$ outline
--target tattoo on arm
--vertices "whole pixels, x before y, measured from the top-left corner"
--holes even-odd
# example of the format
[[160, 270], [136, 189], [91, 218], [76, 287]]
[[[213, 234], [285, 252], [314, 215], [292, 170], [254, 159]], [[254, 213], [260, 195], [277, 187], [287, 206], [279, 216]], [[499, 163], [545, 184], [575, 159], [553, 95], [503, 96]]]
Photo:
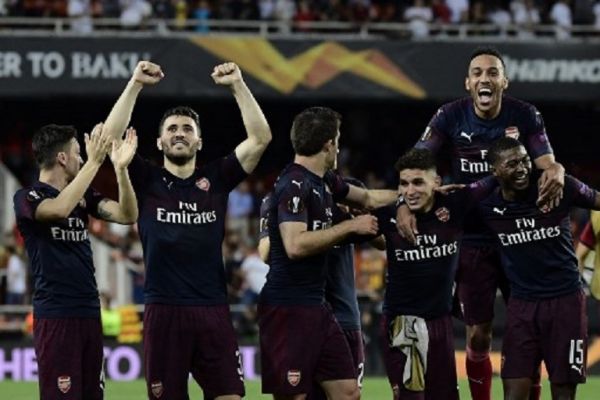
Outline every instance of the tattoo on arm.
[[112, 213], [104, 208], [105, 201], [103, 201], [99, 203], [98, 208], [98, 214], [102, 220], [110, 220], [112, 216]]

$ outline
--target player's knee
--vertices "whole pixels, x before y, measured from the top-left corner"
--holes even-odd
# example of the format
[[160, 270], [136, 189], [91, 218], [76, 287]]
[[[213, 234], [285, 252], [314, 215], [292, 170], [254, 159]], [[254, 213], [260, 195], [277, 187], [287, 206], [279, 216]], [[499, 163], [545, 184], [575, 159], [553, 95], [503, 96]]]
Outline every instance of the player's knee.
[[489, 351], [491, 345], [492, 337], [492, 331], [491, 324], [485, 324], [473, 326], [469, 331], [468, 342], [468, 346], [472, 349], [479, 352]]

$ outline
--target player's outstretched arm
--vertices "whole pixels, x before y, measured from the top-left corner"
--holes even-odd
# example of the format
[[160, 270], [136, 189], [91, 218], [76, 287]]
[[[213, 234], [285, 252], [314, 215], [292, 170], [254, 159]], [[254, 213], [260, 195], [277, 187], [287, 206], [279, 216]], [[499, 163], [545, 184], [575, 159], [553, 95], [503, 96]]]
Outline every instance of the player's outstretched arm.
[[307, 224], [304, 222], [283, 222], [279, 226], [284, 246], [287, 254], [290, 259], [297, 259], [310, 256], [324, 252], [345, 239], [351, 234], [366, 235], [375, 235], [378, 231], [378, 226], [377, 219], [374, 215], [365, 214], [335, 225], [327, 229], [311, 231], [307, 231]]
[[270, 240], [268, 236], [260, 239], [258, 245], [258, 250], [260, 258], [266, 263], [268, 262], [269, 255], [270, 251]]
[[137, 148], [137, 137], [135, 129], [129, 128], [126, 133], [125, 139], [119, 143], [115, 140], [113, 143], [110, 158], [113, 164], [118, 185], [119, 193], [119, 202], [108, 199], [101, 201], [98, 205], [98, 213], [101, 218], [105, 220], [122, 224], [132, 224], [138, 219], [138, 209], [136, 196], [131, 182], [129, 176], [127, 167], [132, 160]]
[[104, 129], [116, 139], [120, 141], [129, 123], [137, 97], [144, 86], [157, 84], [164, 76], [160, 66], [148, 61], [140, 61], [134, 70], [131, 77], [124, 90], [113, 107], [104, 124]]
[[270, 128], [266, 119], [260, 107], [242, 78], [241, 72], [238, 66], [234, 63], [229, 62], [222, 64], [216, 66], [211, 75], [215, 83], [230, 87], [240, 110], [248, 138], [238, 145], [234, 151], [242, 167], [246, 173], [251, 173], [255, 168], [271, 140], [272, 136]]
[[390, 205], [395, 203], [397, 199], [397, 192], [392, 190], [382, 189], [366, 189], [353, 185], [349, 185], [349, 190], [345, 200], [360, 207], [368, 210], [372, 210]]
[[534, 162], [537, 168], [543, 170], [543, 172], [538, 183], [538, 193], [537, 206], [546, 206], [550, 209], [557, 207], [563, 196], [563, 191], [565, 180], [565, 170], [561, 163], [556, 162], [553, 154], [546, 154], [535, 159]]
[[112, 143], [113, 138], [104, 132], [102, 123], [95, 126], [90, 135], [85, 134], [85, 142], [88, 159], [74, 178], [59, 194], [56, 198], [43, 200], [36, 209], [35, 218], [40, 221], [47, 221], [67, 218], [84, 195], [103, 162], [108, 151]]

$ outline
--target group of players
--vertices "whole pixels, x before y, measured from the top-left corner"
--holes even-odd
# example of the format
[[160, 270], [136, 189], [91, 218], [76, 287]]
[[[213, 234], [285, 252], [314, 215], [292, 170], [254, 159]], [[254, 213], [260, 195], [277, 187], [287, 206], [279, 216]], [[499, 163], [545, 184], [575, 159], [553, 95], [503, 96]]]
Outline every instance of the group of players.
[[[335, 172], [342, 116], [327, 107], [310, 107], [296, 116], [290, 129], [295, 158], [281, 173], [261, 210], [261, 238], [259, 250], [270, 267], [258, 304], [262, 389], [278, 400], [325, 399], [358, 400], [365, 361], [352, 264], [352, 243], [370, 241], [387, 251], [388, 268], [380, 339], [393, 399], [458, 399], [451, 314], [458, 314], [467, 326], [467, 372], [473, 400], [490, 399], [492, 371], [489, 357], [494, 298], [506, 278], [507, 318], [503, 347], [502, 375], [506, 399], [540, 399], [540, 362], [545, 361], [554, 399], [575, 399], [576, 385], [585, 381], [587, 330], [585, 303], [567, 216], [571, 206], [600, 209], [600, 194], [566, 174], [554, 158], [540, 114], [532, 105], [503, 95], [508, 84], [501, 55], [492, 48], [478, 48], [470, 57], [465, 86], [470, 96], [440, 107], [415, 147], [398, 159], [399, 190], [370, 190]], [[138, 139], [134, 128], [127, 129], [137, 97], [144, 86], [158, 83], [165, 76], [157, 64], [141, 61], [107, 118], [85, 137], [87, 161], [83, 162], [74, 128], [49, 124], [34, 134], [33, 151], [40, 169], [39, 181], [14, 195], [17, 224], [24, 237], [34, 276], [34, 343], [38, 361], [40, 399], [102, 399], [104, 387], [100, 309], [87, 227], [88, 215], [123, 224], [138, 223], [146, 269], [144, 325], [144, 368], [149, 399], [188, 400], [188, 379], [190, 372], [208, 399], [232, 400], [244, 397], [243, 370], [227, 303], [222, 247], [228, 193], [253, 171], [272, 138], [269, 125], [234, 63], [219, 64], [211, 74], [216, 83], [230, 87], [240, 110], [248, 137], [230, 154], [205, 165], [196, 165], [196, 153], [203, 147], [198, 115], [187, 106], [167, 110], [159, 123], [157, 146], [163, 154], [163, 167], [155, 166], [135, 154]], [[119, 189], [119, 201], [109, 200], [89, 186], [108, 153], [113, 164]], [[450, 149], [454, 185], [442, 186], [436, 166], [443, 149]], [[459, 306], [453, 309], [453, 294], [457, 295]]]

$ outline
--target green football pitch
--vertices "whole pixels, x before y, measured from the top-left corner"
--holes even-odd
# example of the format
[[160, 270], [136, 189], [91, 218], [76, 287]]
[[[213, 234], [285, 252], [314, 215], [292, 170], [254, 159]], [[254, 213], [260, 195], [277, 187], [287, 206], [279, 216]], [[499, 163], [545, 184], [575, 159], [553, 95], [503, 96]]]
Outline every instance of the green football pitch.
[[[105, 400], [147, 400], [143, 380], [128, 382], [121, 382], [107, 381]], [[0, 384], [0, 398], [8, 400], [32, 400], [37, 398], [37, 383], [23, 383], [3, 381]], [[365, 378], [362, 394], [362, 400], [391, 400], [391, 392], [385, 378]], [[596, 400], [600, 398], [600, 378], [594, 377], [588, 379], [587, 383], [578, 387], [578, 399], [585, 400]], [[245, 399], [252, 400], [267, 400], [271, 397], [260, 394], [260, 383], [256, 381], [247, 381], [246, 386], [247, 394]], [[502, 400], [501, 381], [496, 377], [493, 384], [493, 400]], [[190, 383], [190, 399], [195, 400], [202, 399], [202, 395], [197, 385]], [[469, 399], [468, 389], [466, 381], [460, 381], [460, 393], [462, 399]], [[544, 381], [542, 400], [551, 400], [548, 383]]]

